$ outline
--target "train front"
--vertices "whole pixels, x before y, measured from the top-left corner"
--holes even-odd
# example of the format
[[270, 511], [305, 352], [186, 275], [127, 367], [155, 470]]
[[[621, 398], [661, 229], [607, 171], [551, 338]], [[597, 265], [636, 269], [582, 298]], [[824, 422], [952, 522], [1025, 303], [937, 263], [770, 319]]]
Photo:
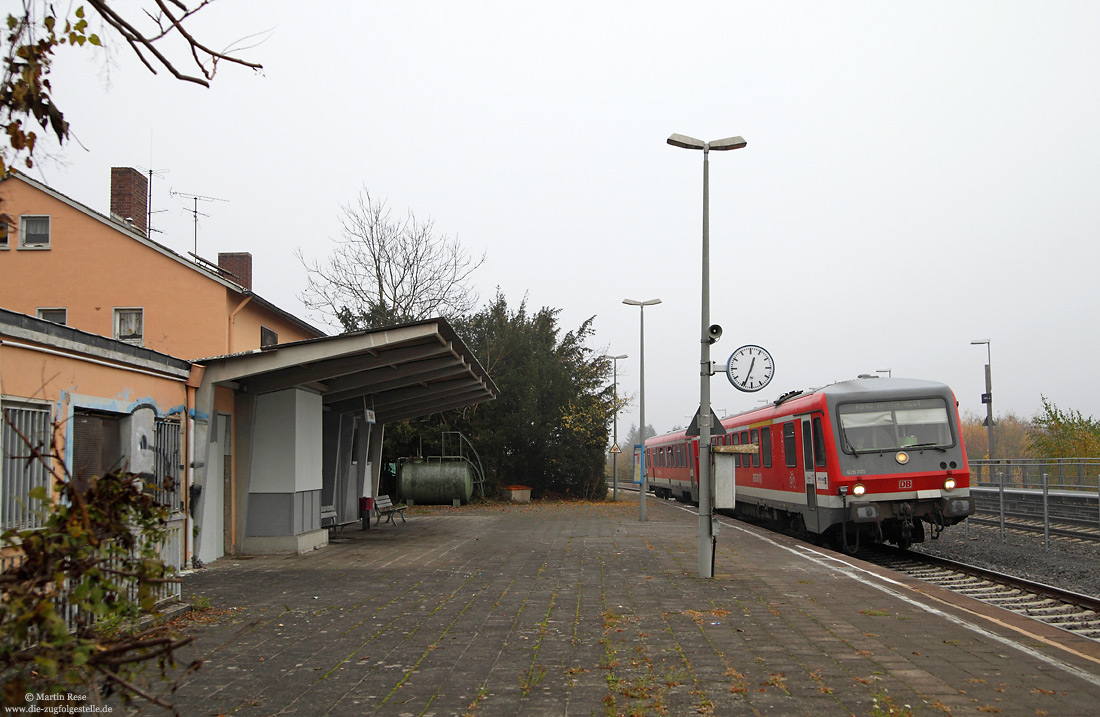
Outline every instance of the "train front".
[[975, 511], [970, 492], [970, 473], [960, 432], [956, 398], [948, 386], [939, 383], [909, 379], [878, 378], [842, 382], [824, 389], [834, 433], [840, 480], [829, 487], [840, 496], [843, 508], [842, 541], [847, 545], [861, 534], [873, 540], [885, 540], [903, 547], [925, 540], [926, 523], [934, 538], [946, 526], [957, 523]]

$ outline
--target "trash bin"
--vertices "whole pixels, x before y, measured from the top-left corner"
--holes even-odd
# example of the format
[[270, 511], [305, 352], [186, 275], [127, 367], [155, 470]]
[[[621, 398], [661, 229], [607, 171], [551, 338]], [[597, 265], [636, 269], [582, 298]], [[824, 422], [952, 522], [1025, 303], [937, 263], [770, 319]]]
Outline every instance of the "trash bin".
[[359, 508], [360, 518], [362, 522], [362, 530], [370, 530], [370, 514], [373, 508], [373, 497], [360, 497], [359, 502]]

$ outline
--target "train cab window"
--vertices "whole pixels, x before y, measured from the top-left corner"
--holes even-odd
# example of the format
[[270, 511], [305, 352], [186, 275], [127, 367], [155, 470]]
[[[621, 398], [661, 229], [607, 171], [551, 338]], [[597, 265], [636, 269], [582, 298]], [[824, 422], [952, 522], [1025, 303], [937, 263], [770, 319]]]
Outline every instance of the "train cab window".
[[757, 429], [752, 429], [750, 436], [750, 442], [757, 445], [756, 452], [751, 455], [752, 467], [760, 467], [760, 455], [759, 434]]
[[[739, 445], [740, 442], [738, 433], [734, 432], [731, 435], [731, 445]], [[742, 467], [742, 458], [741, 454], [735, 454], [734, 459], [735, 467]]]
[[760, 429], [760, 450], [763, 467], [768, 468], [772, 467], [772, 455], [771, 434], [770, 425]]
[[795, 427], [793, 422], [783, 423], [783, 449], [785, 460], [786, 467], [797, 467], [797, 461], [796, 440]]
[[813, 418], [813, 432], [814, 450], [816, 466], [820, 467], [824, 467], [826, 463], [825, 448], [825, 444], [822, 418], [819, 416]]

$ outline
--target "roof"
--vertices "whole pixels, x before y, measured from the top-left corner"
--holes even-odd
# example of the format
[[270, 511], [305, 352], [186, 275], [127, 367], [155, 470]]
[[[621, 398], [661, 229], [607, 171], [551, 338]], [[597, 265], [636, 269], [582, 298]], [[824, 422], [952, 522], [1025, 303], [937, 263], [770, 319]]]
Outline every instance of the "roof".
[[134, 230], [122, 222], [96, 211], [85, 205], [15, 169], [10, 169], [0, 182], [15, 178], [64, 203], [76, 210], [139, 243], [179, 263], [213, 281], [244, 296], [251, 297], [252, 301], [309, 332], [323, 337], [327, 333], [293, 314], [281, 308], [210, 267], [217, 265], [200, 259], [203, 263], [194, 261], [153, 240], [140, 232]]
[[412, 323], [276, 345], [247, 352], [198, 360], [205, 368], [204, 381], [233, 385], [244, 392], [261, 393], [300, 387], [320, 393], [325, 409], [341, 413], [373, 409], [380, 424], [471, 405], [496, 398], [500, 391], [488, 374], [444, 318], [434, 318]]
[[188, 377], [192, 362], [118, 340], [87, 332], [6, 309], [0, 308], [0, 334], [9, 339], [17, 339], [100, 359], [171, 374], [180, 377]]

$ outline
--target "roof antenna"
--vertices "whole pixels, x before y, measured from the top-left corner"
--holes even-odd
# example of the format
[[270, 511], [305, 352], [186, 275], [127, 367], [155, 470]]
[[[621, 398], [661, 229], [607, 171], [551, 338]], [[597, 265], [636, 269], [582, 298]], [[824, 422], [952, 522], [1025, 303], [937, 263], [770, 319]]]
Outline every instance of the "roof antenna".
[[147, 187], [147, 221], [146, 225], [147, 231], [147, 236], [151, 236], [153, 232], [163, 233], [161, 230], [152, 228], [152, 214], [167, 211], [163, 209], [153, 211], [152, 193], [153, 181], [154, 176], [162, 179], [171, 170], [165, 169], [154, 169], [139, 167], [137, 168], [146, 173], [148, 178]]
[[228, 202], [229, 200], [222, 199], [215, 197], [206, 196], [187, 193], [170, 190], [172, 196], [182, 197], [193, 201], [193, 209], [192, 209], [194, 224], [194, 253], [197, 257], [197, 238], [198, 216], [208, 217], [209, 215], [198, 211], [197, 208], [198, 201], [204, 201], [211, 202], [215, 201]]

